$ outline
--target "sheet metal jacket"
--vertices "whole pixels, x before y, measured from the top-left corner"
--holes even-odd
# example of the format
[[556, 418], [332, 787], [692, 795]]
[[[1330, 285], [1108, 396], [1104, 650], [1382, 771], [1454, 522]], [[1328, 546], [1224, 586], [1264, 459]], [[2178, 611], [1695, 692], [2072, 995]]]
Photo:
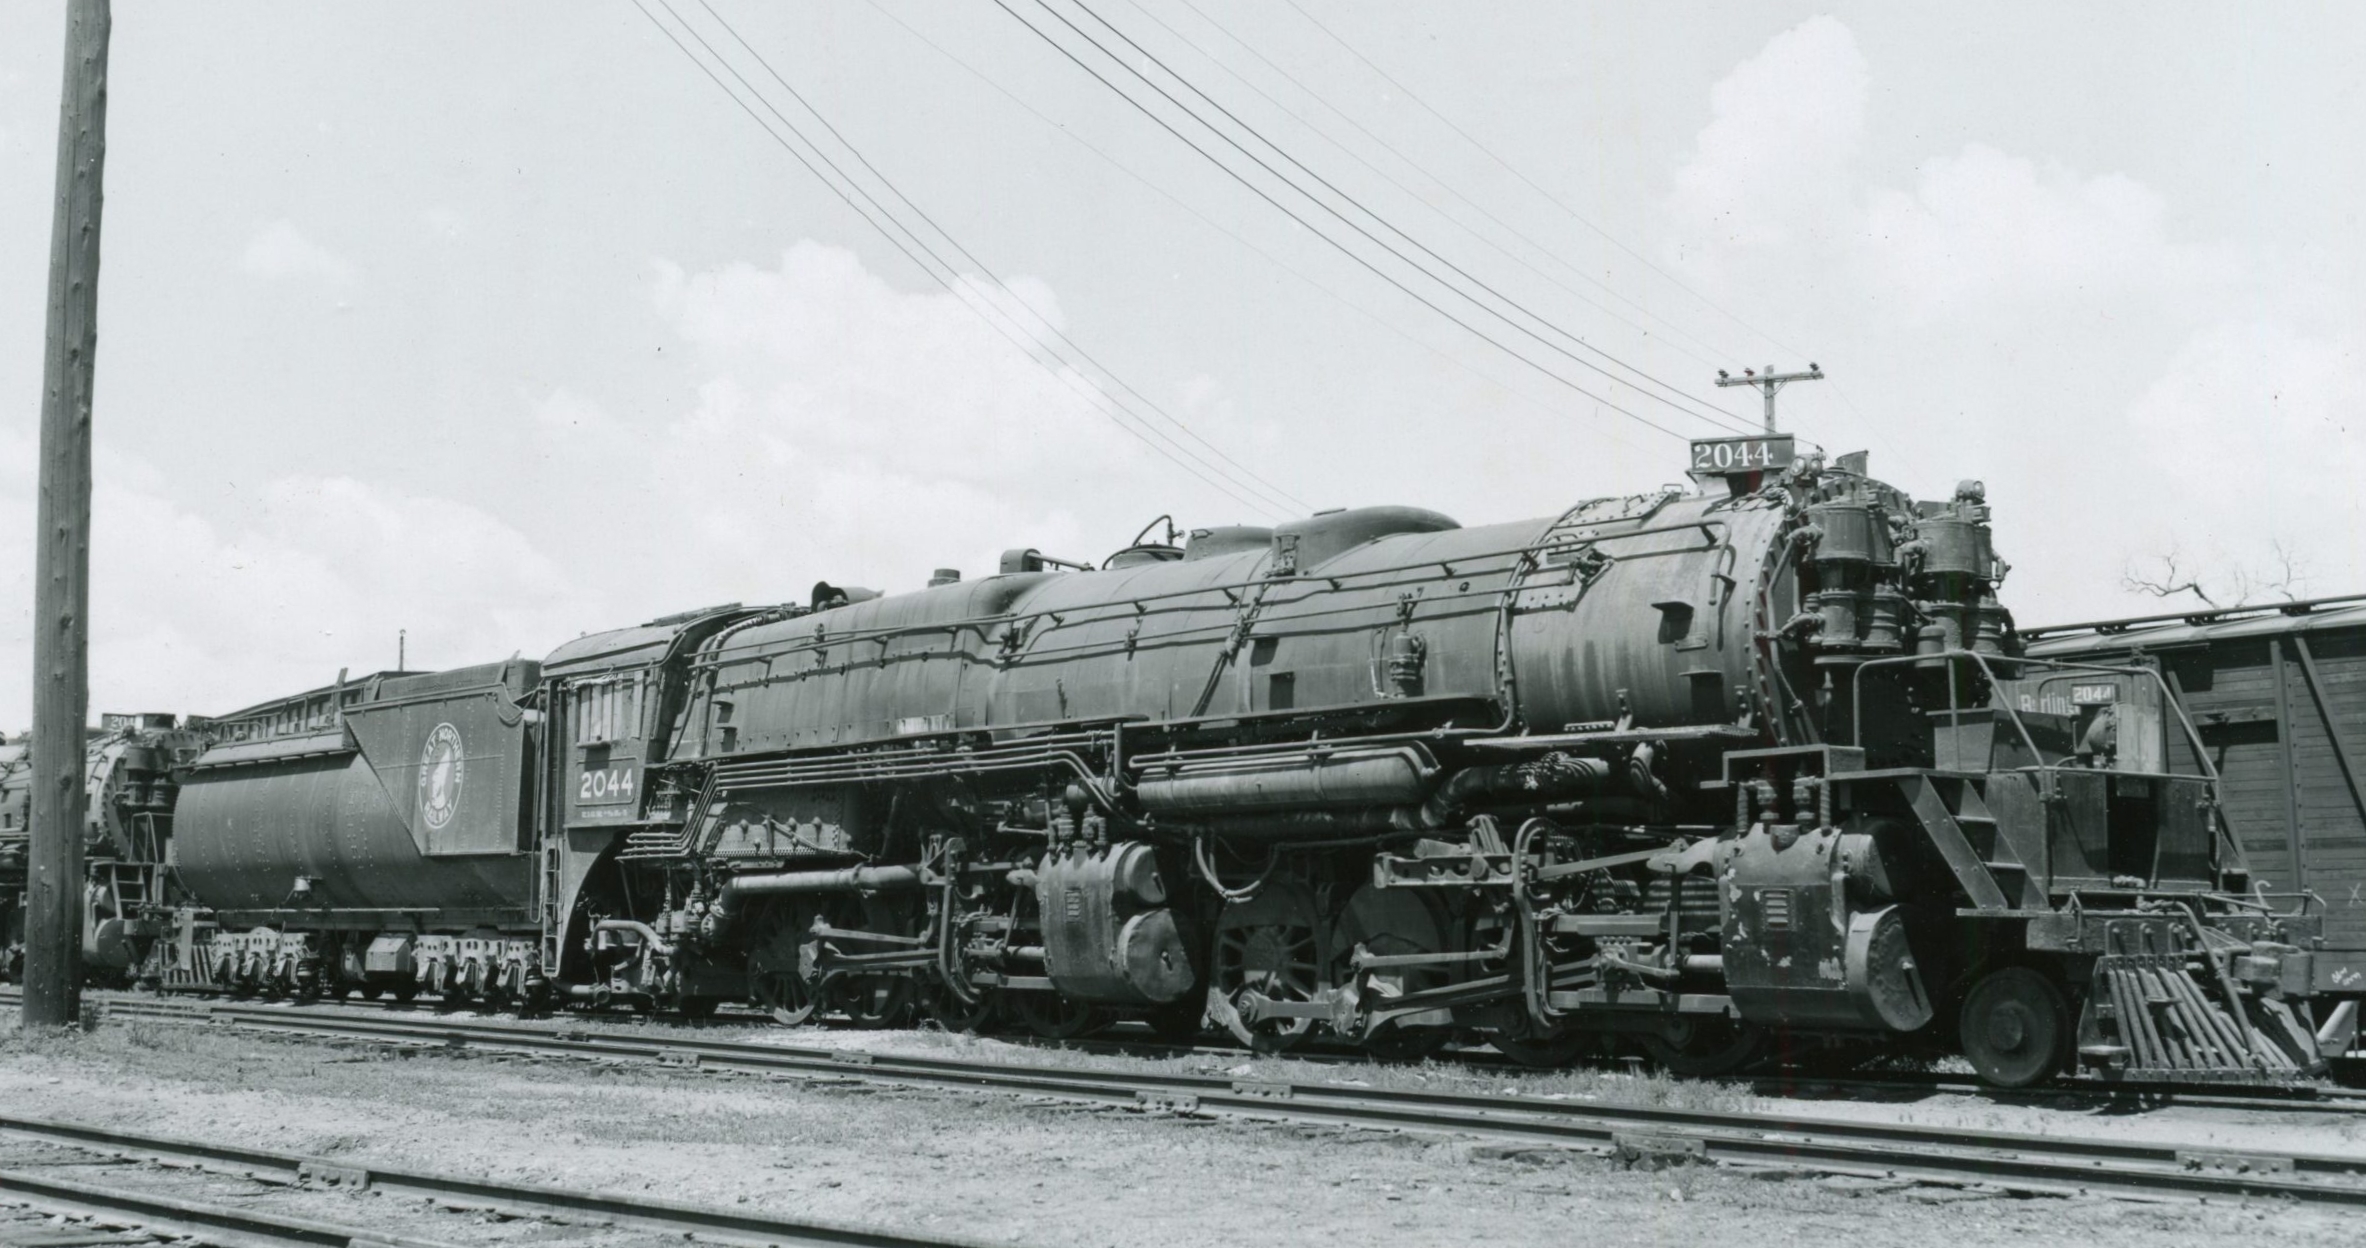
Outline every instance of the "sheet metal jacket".
[[839, 747], [985, 729], [1015, 736], [1056, 725], [1118, 721], [1150, 727], [1359, 711], [1388, 713], [1414, 730], [1555, 732], [1624, 722], [1651, 729], [1732, 724], [1750, 709], [1769, 740], [1798, 740], [1806, 725], [1766, 718], [1811, 671], [1803, 654], [1772, 642], [1774, 604], [1795, 602], [1784, 531], [1798, 516], [1781, 493], [1731, 497], [1656, 495], [1592, 501], [1553, 518], [1465, 529], [1437, 513], [1388, 507], [1335, 513], [1268, 529], [1211, 530], [1182, 555], [1095, 572], [1010, 574], [863, 602], [737, 631], [710, 645], [671, 751], [676, 761]]

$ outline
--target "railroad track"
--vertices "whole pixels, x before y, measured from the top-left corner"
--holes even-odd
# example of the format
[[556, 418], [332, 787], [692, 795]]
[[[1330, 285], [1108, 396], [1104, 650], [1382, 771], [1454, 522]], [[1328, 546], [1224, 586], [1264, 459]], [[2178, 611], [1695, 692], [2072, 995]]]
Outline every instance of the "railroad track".
[[[981, 1240], [907, 1233], [863, 1225], [801, 1219], [613, 1194], [380, 1166], [56, 1120], [0, 1114], [0, 1139], [29, 1141], [106, 1157], [131, 1158], [253, 1179], [276, 1186], [326, 1188], [564, 1224], [590, 1229], [592, 1242], [647, 1243], [650, 1236], [780, 1248], [984, 1248]], [[337, 1248], [451, 1248], [448, 1242], [258, 1210], [244, 1205], [141, 1189], [120, 1182], [94, 1183], [55, 1177], [29, 1170], [0, 1168], [0, 1201], [15, 1201], [48, 1211], [230, 1246], [331, 1245]]]
[[[1912, 1070], [1817, 1074], [1777, 1070], [1732, 1075], [1726, 1080], [1762, 1096], [1808, 1100], [1893, 1098], [1902, 1094], [1967, 1096], [2013, 1104], [2048, 1103], [2077, 1109], [2101, 1104], [2255, 1111], [2366, 1115], [2366, 1090], [2318, 1085], [2212, 1085], [2073, 1079], [2021, 1090], [1998, 1089], [1961, 1075]], [[1181, 1043], [1145, 1036], [1103, 1036], [1050, 1041], [1024, 1033], [995, 1036], [1011, 1043], [1061, 1051], [1134, 1058], [1235, 1057], [1245, 1061], [1273, 1056], [1314, 1065], [1369, 1066], [1376, 1060], [1369, 1054], [1349, 1047], [1327, 1048], [1318, 1043], [1270, 1056], [1229, 1044]], [[341, 1016], [449, 1019], [448, 1013], [435, 1002], [337, 1001], [309, 1003], [306, 1010], [342, 1012]], [[1454, 1047], [1439, 1053], [1438, 1059], [1520, 1080], [1538, 1072], [1485, 1048]], [[647, 1016], [624, 1016], [600, 1021], [605, 1029], [622, 1025], [643, 1033], [696, 1035], [713, 1025]], [[196, 1009], [206, 1007], [200, 1001], [96, 990], [85, 995], [106, 1008], [158, 1005]], [[753, 1012], [720, 1015], [713, 1024], [769, 1025], [769, 1017]], [[289, 1010], [293, 1004], [242, 1002], [247, 1009]], [[0, 989], [0, 1008], [15, 1004], [16, 993]]]
[[239, 1027], [317, 1038], [618, 1061], [812, 1080], [859, 1081], [1049, 1098], [1150, 1112], [1471, 1136], [1542, 1148], [1571, 1148], [1661, 1163], [1691, 1161], [1997, 1186], [2017, 1191], [2196, 1198], [2275, 1197], [2320, 1204], [2366, 1207], [2366, 1157], [2249, 1150], [2193, 1149], [2164, 1144], [1546, 1098], [1277, 1082], [1180, 1072], [1112, 1071], [708, 1039], [674, 1030], [660, 1036], [594, 1029], [566, 1021], [552, 1024], [357, 1016], [244, 1005], [119, 1002], [110, 1008], [118, 1016]]
[[[0, 1244], [151, 1245], [156, 1238], [173, 1238], [232, 1248], [320, 1248], [454, 1248], [452, 1243], [279, 1214], [167, 1193], [132, 1191], [116, 1184], [89, 1183], [19, 1169], [0, 1169]], [[48, 1215], [81, 1224], [65, 1229], [47, 1222]]]

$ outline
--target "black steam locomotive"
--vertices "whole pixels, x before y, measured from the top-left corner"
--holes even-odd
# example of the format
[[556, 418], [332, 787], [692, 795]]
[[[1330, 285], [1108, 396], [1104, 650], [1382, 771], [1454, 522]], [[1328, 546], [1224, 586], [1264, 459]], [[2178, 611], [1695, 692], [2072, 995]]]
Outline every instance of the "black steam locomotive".
[[[86, 868], [82, 942], [84, 968], [94, 982], [113, 985], [130, 982], [170, 912], [186, 900], [174, 891], [165, 868], [177, 791], [175, 772], [195, 759], [206, 745], [206, 722], [164, 714], [106, 714], [87, 737], [84, 766], [86, 817], [82, 835]], [[12, 980], [22, 973], [24, 906], [30, 844], [27, 744], [22, 740], [0, 745], [0, 980]]]
[[2207, 758], [2153, 669], [2031, 659], [1994, 593], [2003, 576], [1977, 482], [1930, 503], [1769, 437], [1695, 446], [1697, 489], [1590, 501], [1548, 518], [1468, 529], [1435, 512], [1385, 506], [1138, 542], [1091, 568], [1014, 549], [996, 574], [890, 597], [821, 583], [804, 605], [701, 609], [572, 642], [542, 660], [351, 680], [221, 718], [179, 776], [171, 870], [186, 902], [150, 925], [142, 974], [166, 988], [461, 998], [523, 1007], [614, 1004], [700, 1013], [751, 998], [788, 1023], [825, 1011], [869, 1024], [1009, 1022], [1058, 1037], [1131, 1016], [1177, 1036], [1216, 1026], [1267, 1050], [1320, 1034], [1406, 1057], [1473, 1035], [1526, 1062], [1634, 1049], [1681, 1073], [1731, 1071], [1770, 1051], [1845, 1046], [1961, 1053], [1992, 1083], [2023, 1086], [2072, 1067], [2121, 1078], [2288, 1080], [2321, 1073], [2337, 990], [2316, 973], [2317, 919], [2252, 893]]

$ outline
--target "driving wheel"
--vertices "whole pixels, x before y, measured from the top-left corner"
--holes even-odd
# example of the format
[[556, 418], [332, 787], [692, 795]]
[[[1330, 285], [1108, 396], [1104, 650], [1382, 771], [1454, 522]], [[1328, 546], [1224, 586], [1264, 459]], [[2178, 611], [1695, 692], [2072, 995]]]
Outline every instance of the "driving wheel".
[[1499, 1052], [1521, 1066], [1533, 1069], [1550, 1069], [1566, 1066], [1575, 1061], [1588, 1048], [1588, 1037], [1574, 1032], [1545, 1036], [1491, 1030], [1487, 1035], [1488, 1043]]
[[[1253, 997], [1282, 1002], [1310, 1002], [1322, 988], [1324, 976], [1317, 916], [1312, 894], [1301, 887], [1276, 882], [1269, 885], [1248, 901], [1226, 903], [1217, 923], [1214, 982], [1246, 1020]], [[1245, 1023], [1251, 1048], [1262, 1053], [1280, 1052], [1299, 1044], [1311, 1031], [1313, 1019], [1284, 1016]]]
[[814, 982], [813, 943], [807, 914], [801, 906], [775, 906], [749, 952], [748, 975], [750, 995], [778, 1024], [798, 1026], [811, 1018], [818, 1000]]
[[[1331, 982], [1357, 982], [1365, 1007], [1381, 1010], [1408, 994], [1444, 986], [1449, 977], [1441, 965], [1376, 968], [1358, 976], [1353, 959], [1359, 946], [1373, 956], [1435, 955], [1446, 950], [1447, 942], [1434, 910], [1421, 896], [1408, 889], [1381, 890], [1367, 883], [1355, 893], [1336, 924], [1332, 944], [1334, 965]], [[1418, 1062], [1441, 1052], [1454, 1035], [1450, 1010], [1434, 1010], [1388, 1021], [1364, 1038], [1364, 1049], [1383, 1062]]]
[[1072, 1000], [1055, 992], [1028, 991], [1010, 994], [1013, 1009], [1019, 1020], [1033, 1034], [1045, 1039], [1062, 1040], [1081, 1038], [1097, 1030], [1107, 1022], [1099, 1011], [1087, 1003]]
[[1732, 1074], [1750, 1065], [1762, 1054], [1768, 1034], [1762, 1026], [1720, 1017], [1694, 1015], [1678, 1017], [1665, 1032], [1639, 1036], [1640, 1045], [1656, 1064], [1676, 1075], [1694, 1078], [1714, 1078]]
[[965, 998], [944, 983], [931, 981], [920, 990], [920, 1008], [923, 1015], [945, 1031], [957, 1033], [980, 1033], [990, 1030], [999, 1013], [996, 990], [971, 988], [971, 997]]

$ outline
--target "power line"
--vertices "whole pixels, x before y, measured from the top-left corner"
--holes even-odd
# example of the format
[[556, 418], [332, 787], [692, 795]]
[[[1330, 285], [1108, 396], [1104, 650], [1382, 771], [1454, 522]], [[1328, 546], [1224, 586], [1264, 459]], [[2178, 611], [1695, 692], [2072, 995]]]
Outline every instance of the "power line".
[[[1410, 234], [1291, 154], [1101, 15], [1083, 0], [1068, 2], [1266, 148], [1388, 232], [1495, 299], [1556, 334], [1639, 374], [1636, 370], [1502, 292]], [[1047, 0], [1036, 0], [1043, 9], [1242, 154], [1338, 220], [1439, 285], [1555, 353], [1615, 383], [1633, 384], [1578, 356], [1401, 252], [1247, 149], [1199, 113], [1158, 86], [1146, 74], [1060, 14]], [[1637, 387], [1637, 393], [1670, 409], [1730, 429], [1747, 428], [1719, 415], [1683, 405]]]
[[1039, 324], [1122, 389], [1251, 482], [1263, 487], [1262, 492], [1277, 501], [1289, 503], [1301, 511], [1312, 511], [1311, 505], [1275, 485], [1222, 451], [1104, 365], [1007, 284], [996, 273], [903, 192], [821, 113], [706, 0], [697, 0], [702, 8], [810, 115], [896, 198], [922, 220], [961, 256], [1033, 314]]
[[[1306, 219], [1180, 131], [1145, 104], [1124, 91], [1047, 32], [1035, 26], [1003, 0], [993, 0], [999, 8], [1101, 84], [1251, 192], [1337, 250], [1401, 292], [1480, 339], [1559, 384], [1638, 423], [1674, 438], [1684, 436], [1616, 404], [1542, 365], [1428, 298]], [[1053, 16], [1074, 30], [1073, 24], [1053, 12]]]
[[[1138, 0], [1126, 0], [1142, 16], [1345, 155], [1359, 163], [1460, 230], [1574, 298], [1648, 338], [1660, 341], [1707, 367], [1715, 367], [1716, 358], [1692, 351], [1583, 293], [1433, 203], [1357, 151], [1332, 137], [1314, 122], [1227, 65], [1213, 53], [1171, 25]], [[1223, 26], [1190, 0], [1178, 0], [1200, 20], [1295, 87], [1303, 95], [1342, 120], [1446, 194], [1577, 277], [1707, 351], [1716, 350], [1599, 281], [1467, 195], [1327, 99], [1281, 65]], [[1682, 395], [1680, 388], [1578, 338], [1581, 344], [1654, 383]]]
[[929, 37], [874, 0], [864, 0], [871, 8], [915, 39], [1021, 109], [1052, 132], [1077, 145], [1209, 228], [1353, 313], [1460, 370], [1552, 416], [1565, 416], [1565, 411], [1523, 391], [1381, 318], [1363, 303], [1350, 298], [1218, 222], [1051, 117], [966, 60]]
[[1313, 16], [1296, 0], [1283, 0], [1298, 15], [1413, 102], [1565, 214], [1704, 305], [1784, 351], [1796, 356], [1803, 353], [1773, 337], [1649, 260], [1644, 255], [1575, 210], [1472, 135]]
[[[1122, 418], [1112, 408], [1124, 409], [1137, 420], [1142, 419], [1073, 368], [1056, 368], [1035, 353], [1019, 335], [1026, 332], [994, 299], [984, 298], [984, 308], [977, 302], [983, 293], [975, 290], [973, 282], [960, 274], [849, 177], [845, 188], [822, 173], [808, 157], [779, 133], [640, 0], [632, 0], [636, 8], [674, 45], [786, 152], [933, 281], [955, 297], [958, 302], [1015, 345], [1032, 362], [1086, 400], [1089, 406], [1140, 442], [1211, 487], [1252, 509], [1271, 515], [1281, 510], [1252, 496], [1256, 491], [1208, 465], [1186, 461], [1175, 452], [1190, 455], [1188, 448], [1164, 446], [1151, 438], [1147, 432]], [[664, 0], [655, 0], [702, 47], [796, 136], [814, 149], [814, 157], [837, 172], [837, 166], [733, 68]], [[903, 232], [904, 239], [855, 201], [858, 194]], [[1061, 359], [1057, 351], [1029, 333], [1028, 339], [1055, 359]], [[930, 256], [935, 265], [921, 258], [921, 253]]]
[[[1309, 24], [1417, 106], [1453, 131], [1486, 157], [1505, 170], [1563, 213], [1706, 307], [1786, 353], [1796, 356], [1804, 354], [1656, 264], [1636, 249], [1606, 230], [1553, 194], [1434, 106], [1310, 13], [1296, 0], [1286, 0], [1290, 8]], [[1571, 266], [1567, 266], [1587, 281], [1679, 333], [1684, 332], [1672, 322], [1649, 312], [1638, 304]], [[1835, 382], [1833, 391], [1859, 420], [1871, 426], [1873, 422], [1854, 401], [1846, 389]], [[1178, 0], [1213, 25], [1217, 25], [1188, 0]], [[1713, 350], [1700, 340], [1684, 333], [1696, 345]], [[1899, 459], [1910, 467], [1916, 467], [1908, 456], [1900, 455]]]
[[[764, 97], [760, 91], [734, 68], [692, 27], [681, 19], [679, 13], [673, 10], [668, 0], [658, 0], [659, 4], [667, 8], [668, 13], [673, 16], [677, 22], [682, 24], [685, 30], [705, 48], [726, 71], [745, 88], [776, 118], [794, 134], [804, 141], [817, 157], [844, 181], [851, 188], [883, 216], [891, 222], [909, 239], [939, 265], [954, 276], [965, 289], [970, 285], [973, 279], [960, 275], [953, 265], [947, 261], [915, 233], [908, 224], [899, 219], [884, 205], [880, 204], [877, 198], [864, 189], [860, 183], [845, 172], [836, 162], [832, 161], [810, 137], [800, 130]], [[1149, 445], [1171, 461], [1192, 471], [1204, 481], [1215, 484], [1237, 500], [1257, 508], [1271, 512], [1275, 510], [1269, 503], [1257, 501], [1253, 498], [1244, 498], [1239, 492], [1226, 488], [1225, 484], [1214, 481], [1197, 470], [1203, 468], [1225, 479], [1225, 483], [1239, 486], [1253, 494], [1260, 493], [1256, 489], [1214, 465], [1189, 449], [1174, 442], [1172, 437], [1158, 431], [1138, 412], [1126, 407], [1115, 398], [1102, 391], [1097, 384], [1086, 378], [1087, 385], [1092, 385], [1097, 397], [1125, 410], [1144, 426], [1150, 432], [1156, 434], [1166, 443], [1190, 458], [1193, 464], [1185, 464], [1163, 448], [1143, 437], [1141, 433], [1128, 426], [1114, 414], [1103, 409], [1103, 414], [1135, 436]], [[1060, 355], [1056, 348], [1045, 342], [1040, 335], [1029, 329], [1010, 316], [1008, 311], [995, 300], [987, 299], [984, 306], [1000, 316], [1008, 323], [1024, 332], [1050, 355], [1064, 365], [1073, 368], [1073, 362]], [[1093, 358], [1086, 354], [1054, 326], [1035, 309], [1021, 298], [989, 270], [986, 270], [986, 276], [993, 279], [997, 289], [1034, 315], [1036, 320], [1054, 333], [1088, 360]], [[861, 153], [843, 138], [817, 111], [791, 88], [789, 88], [793, 96], [797, 96], [800, 103], [837, 137], [857, 159], [862, 159]], [[753, 48], [749, 46], [748, 51], [757, 58], [760, 63], [765, 63], [767, 70], [772, 73], [776, 80], [781, 81], [785, 88], [788, 84], [763, 59]], [[1104, 367], [1103, 372], [1109, 375], [1111, 379], [1128, 392], [1140, 397], [1138, 393]], [[966, 256], [970, 255], [965, 249], [961, 248], [959, 243], [938, 226], [938, 232], [942, 235]], [[1269, 487], [1263, 492], [1276, 501], [1282, 501], [1285, 497], [1278, 491]], [[1306, 510], [1306, 505], [1293, 499], [1285, 501], [1281, 510], [1286, 513], [1291, 503], [1295, 503], [1299, 510]], [[1167, 419], [1180, 427], [1182, 422], [1168, 414]], [[1155, 405], [1145, 398], [1141, 401], [1157, 410]], [[889, 190], [895, 193], [901, 198], [900, 192], [896, 192], [893, 186], [889, 183]], [[875, 228], [879, 228], [876, 221], [871, 221]], [[977, 263], [974, 256], [969, 256], [973, 263]], [[738, 38], [737, 32], [733, 30], [734, 39]], [[978, 267], [982, 270], [986, 267], [979, 263]], [[1100, 367], [1097, 360], [1093, 362], [1096, 367]], [[742, 46], [746, 47], [745, 41], [741, 40]], [[922, 213], [923, 219], [927, 219], [926, 214]], [[881, 182], [887, 182], [881, 175]], [[866, 220], [872, 220], [865, 213]], [[870, 167], [866, 159], [865, 166]], [[929, 224], [935, 225], [932, 219]], [[1199, 468], [1193, 468], [1194, 463]], [[713, 13], [711, 7], [708, 12]], [[906, 200], [907, 206], [911, 202]], [[729, 29], [727, 22], [725, 27]], [[1064, 380], [1066, 375], [1062, 374]]]

